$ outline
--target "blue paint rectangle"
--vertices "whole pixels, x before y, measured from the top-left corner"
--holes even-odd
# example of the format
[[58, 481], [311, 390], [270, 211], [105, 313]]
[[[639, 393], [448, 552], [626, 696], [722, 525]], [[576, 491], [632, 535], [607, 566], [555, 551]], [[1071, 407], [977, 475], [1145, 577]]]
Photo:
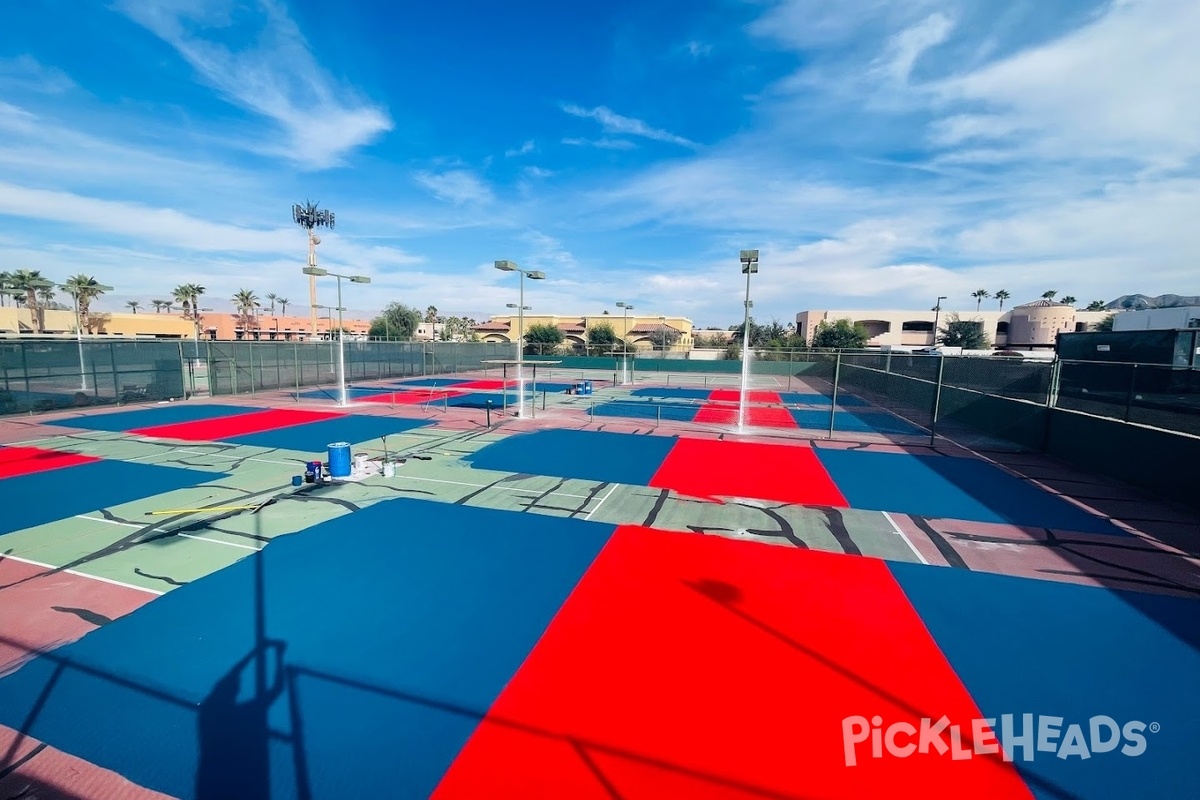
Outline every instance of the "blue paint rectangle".
[[100, 414], [85, 415], [54, 421], [50, 425], [111, 432], [121, 432], [144, 428], [214, 419], [263, 411], [267, 409], [256, 407], [199, 403], [182, 401], [149, 408]]
[[235, 444], [303, 452], [308, 454], [325, 452], [330, 442], [346, 442], [357, 444], [389, 435], [401, 433], [429, 425], [428, 421], [398, 417], [347, 414], [339, 417], [231, 438], [229, 442]]
[[475, 468], [505, 472], [563, 477], [647, 486], [676, 442], [676, 437], [646, 436], [618, 433], [556, 429], [510, 435], [463, 458]]

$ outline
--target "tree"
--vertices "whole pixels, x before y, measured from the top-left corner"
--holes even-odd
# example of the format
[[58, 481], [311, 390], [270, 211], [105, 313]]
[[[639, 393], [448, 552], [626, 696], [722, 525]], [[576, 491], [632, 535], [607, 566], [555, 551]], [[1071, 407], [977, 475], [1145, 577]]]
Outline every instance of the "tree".
[[270, 302], [270, 312], [271, 316], [275, 316], [275, 306], [278, 299], [278, 295], [272, 292], [265, 295], [265, 299]]
[[281, 308], [280, 313], [282, 316], [286, 316], [286, 309], [290, 302], [287, 298], [281, 297], [277, 297], [276, 300], [279, 304]]
[[373, 319], [368, 334], [372, 338], [407, 341], [411, 340], [418, 326], [423, 320], [423, 315], [418, 309], [398, 302], [392, 302], [385, 307], [379, 316]]
[[1106, 305], [1105, 301], [1097, 300], [1089, 303], [1085, 310], [1090, 311], [1103, 311]]
[[966, 350], [985, 350], [990, 348], [991, 344], [981, 322], [970, 320], [961, 320], [957, 314], [951, 314], [947, 316], [945, 326], [939, 330], [938, 342], [946, 346], [960, 347]]
[[92, 321], [90, 317], [90, 302], [104, 293], [99, 284], [94, 277], [83, 274], [78, 274], [67, 279], [64, 285], [65, 290], [74, 297], [82, 326], [90, 333], [92, 332]]
[[655, 349], [666, 350], [673, 346], [677, 343], [681, 336], [680, 331], [662, 322], [647, 335]]
[[999, 301], [999, 310], [1003, 311], [1004, 302], [1011, 297], [1010, 293], [1006, 290], [997, 290], [992, 296]]
[[39, 270], [20, 269], [11, 274], [9, 282], [12, 289], [25, 292], [23, 300], [25, 307], [31, 310], [31, 317], [35, 327], [35, 332], [41, 332], [44, 328], [44, 316], [38, 302], [37, 291], [49, 282], [43, 277]]
[[12, 284], [12, 274], [6, 271], [0, 271], [0, 307], [4, 306], [9, 296], [8, 292], [14, 288]]
[[[763, 331], [762, 326], [758, 325], [751, 316], [749, 320], [749, 330], [750, 334], [749, 339], [750, 346], [753, 347], [763, 340]], [[730, 341], [735, 342], [740, 346], [745, 340], [745, 324], [741, 323], [730, 327], [731, 334]]]
[[260, 306], [259, 300], [252, 290], [240, 289], [232, 298], [237, 314], [237, 324], [245, 331], [249, 332], [258, 327], [254, 309]]
[[534, 324], [527, 329], [525, 333], [526, 352], [530, 353], [539, 354], [548, 350], [552, 351], [564, 341], [564, 335], [556, 326], [548, 324]]
[[1043, 293], [1042, 296], [1045, 299], [1049, 300], [1053, 300], [1057, 294], [1057, 290], [1050, 290]]
[[1094, 327], [1093, 330], [1097, 332], [1112, 332], [1115, 314], [1109, 314], [1097, 322]]
[[55, 292], [52, 286], [42, 286], [37, 291], [39, 306], [43, 308], [51, 308], [55, 306], [54, 300], [55, 296]]
[[1063, 304], [1073, 306], [1076, 304], [1077, 300], [1074, 296], [1067, 295], [1062, 298], [1061, 301]]
[[150, 302], [154, 306], [156, 313], [161, 313], [164, 308], [165, 308], [169, 311], [171, 304], [169, 301], [155, 299]]
[[126, 307], [130, 308], [133, 314], [137, 314], [138, 309], [141, 305], [140, 301], [135, 300], [131, 300], [126, 302]]
[[834, 322], [823, 321], [818, 324], [815, 330], [812, 343], [812, 347], [832, 349], [863, 349], [869, 337], [868, 330], [860, 323], [852, 323], [847, 319], [840, 319]]
[[435, 306], [431, 305], [426, 308], [424, 321], [428, 323], [436, 323], [438, 316], [438, 310]]
[[606, 350], [615, 350], [615, 346], [622, 341], [609, 322], [602, 322], [589, 328], [587, 332], [587, 342], [589, 346]]
[[977, 312], [979, 311], [982, 300], [990, 297], [989, 291], [984, 289], [978, 289], [971, 294], [977, 301]]

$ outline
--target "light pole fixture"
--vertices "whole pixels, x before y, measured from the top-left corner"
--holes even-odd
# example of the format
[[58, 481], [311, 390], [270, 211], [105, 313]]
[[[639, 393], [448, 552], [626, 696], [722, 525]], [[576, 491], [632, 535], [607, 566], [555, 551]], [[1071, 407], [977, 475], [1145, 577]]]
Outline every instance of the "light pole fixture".
[[[521, 268], [514, 262], [509, 260], [497, 260], [493, 263], [496, 269], [507, 272], [518, 272], [520, 276], [519, 289], [519, 301], [517, 305], [518, 315], [517, 379], [519, 392], [518, 411], [518, 418], [525, 418], [525, 387], [523, 369], [524, 330], [523, 323], [523, 313], [525, 309], [523, 283], [526, 276], [532, 280], [544, 280], [546, 276], [542, 271], [528, 271]], [[506, 386], [503, 391], [507, 391]]]
[[664, 358], [667, 350], [666, 333], [666, 315], [660, 315], [660, 340], [663, 351]]
[[[335, 214], [330, 210], [318, 208], [318, 204], [306, 201], [302, 204], [292, 204], [293, 221], [306, 230], [308, 239], [308, 268], [317, 268], [316, 246], [321, 243], [320, 237], [314, 233], [314, 229], [324, 227], [334, 230], [335, 224]], [[317, 309], [316, 276], [323, 273], [309, 273], [306, 268], [305, 273], [309, 274], [311, 331], [315, 337], [317, 331]]]
[[[371, 282], [370, 277], [339, 274], [311, 265], [302, 269], [303, 274], [309, 275], [314, 287], [316, 277], [325, 276], [335, 277], [337, 281], [337, 304], [334, 308], [338, 311], [338, 360], [339, 406], [345, 407], [349, 404], [345, 376], [344, 343], [344, 328], [342, 316], [344, 309], [342, 305], [341, 284], [342, 279], [346, 279], [353, 283], [366, 284]], [[313, 305], [312, 313], [314, 335], [317, 305]], [[333, 214], [329, 214], [331, 221]], [[315, 298], [315, 289], [312, 296]]]
[[[73, 297], [75, 307], [77, 343], [81, 382], [80, 391], [87, 391], [88, 389], [83, 350], [81, 308], [78, 287], [66, 284], [59, 284], [58, 288], [62, 289]], [[114, 291], [112, 286], [98, 284], [87, 287], [101, 293]], [[46, 288], [54, 286], [53, 282], [43, 282]], [[118, 387], [114, 387], [115, 392]]]
[[933, 346], [936, 347], [937, 343], [938, 329], [938, 325], [940, 314], [940, 305], [942, 300], [947, 299], [947, 296], [939, 296], [934, 308], [932, 309], [935, 313], [935, 317], [933, 327]]
[[743, 343], [742, 354], [742, 376], [739, 403], [738, 424], [739, 432], [744, 429], [746, 410], [750, 355], [750, 311], [752, 304], [750, 297], [750, 276], [758, 272], [759, 250], [741, 250], [739, 258], [742, 273], [746, 275], [746, 291], [744, 305]]
[[629, 335], [628, 318], [628, 312], [634, 309], [633, 305], [620, 301], [616, 301], [616, 307], [623, 309], [623, 326], [622, 349], [623, 356], [622, 363], [622, 384], [626, 385], [630, 382], [628, 378], [628, 339]]
[[330, 344], [330, 372], [334, 374], [335, 370], [333, 324], [333, 320], [332, 315], [334, 311], [343, 311], [344, 309], [332, 306], [317, 305], [319, 310], [325, 310], [327, 313], [327, 328]]
[[202, 325], [202, 320], [201, 313], [215, 310], [209, 307], [201, 308], [196, 306], [193, 310], [194, 322], [194, 340], [196, 347], [196, 357], [199, 358], [198, 344], [199, 344]]

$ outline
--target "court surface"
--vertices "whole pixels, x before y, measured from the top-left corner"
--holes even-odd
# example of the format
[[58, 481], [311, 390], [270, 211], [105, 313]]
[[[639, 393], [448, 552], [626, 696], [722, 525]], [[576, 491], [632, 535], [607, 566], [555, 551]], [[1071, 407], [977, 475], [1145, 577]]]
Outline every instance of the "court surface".
[[[737, 429], [737, 387], [594, 380], [594, 395], [567, 394], [578, 376], [552, 373], [525, 398], [527, 418], [514, 417], [520, 387], [483, 373], [354, 385], [349, 408], [336, 407], [325, 390], [0, 421], [0, 486], [8, 502], [0, 527], [0, 797], [862, 798], [883, 796], [1088, 798], [1200, 796], [1193, 755], [1199, 750], [1200, 580], [1196, 513], [1028, 454], [974, 453], [943, 439], [918, 445], [920, 427], [851, 394], [833, 404], [818, 385], [756, 376], [744, 429]], [[333, 442], [347, 442], [372, 465], [368, 475], [333, 483], [292, 483]], [[394, 461], [395, 477], [383, 477], [374, 464]]]

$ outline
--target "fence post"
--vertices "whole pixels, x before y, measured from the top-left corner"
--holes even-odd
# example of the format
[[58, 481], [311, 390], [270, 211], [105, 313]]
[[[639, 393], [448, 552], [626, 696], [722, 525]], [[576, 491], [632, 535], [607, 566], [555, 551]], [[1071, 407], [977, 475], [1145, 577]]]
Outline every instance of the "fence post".
[[25, 390], [27, 397], [26, 399], [28, 403], [28, 396], [31, 392], [30, 377], [26, 349], [26, 342], [18, 342], [20, 347], [22, 367], [25, 383]]
[[254, 343], [251, 341], [247, 343], [249, 367], [248, 371], [250, 383], [250, 394], [255, 395], [254, 365], [253, 354], [254, 347]]
[[938, 375], [932, 409], [932, 416], [930, 428], [930, 446], [932, 447], [935, 443], [937, 425], [940, 408], [940, 403], [944, 374], [944, 368], [946, 356], [939, 355]]
[[656, 404], [656, 427], [659, 427], [661, 424], [661, 410], [662, 406]]
[[833, 379], [831, 398], [831, 406], [829, 424], [829, 434], [828, 438], [832, 439], [834, 436], [837, 399], [840, 377], [840, 370], [842, 354], [840, 350], [836, 352], [835, 361], [835, 369]]
[[1047, 396], [1047, 408], [1054, 408], [1057, 404], [1057, 400], [1061, 377], [1061, 369], [1062, 361], [1056, 358], [1051, 367], [1051, 372], [1050, 383]]
[[1138, 364], [1134, 363], [1132, 366], [1128, 391], [1125, 409], [1124, 419], [1125, 423], [1130, 421], [1132, 403], [1136, 394], [1137, 371]]

